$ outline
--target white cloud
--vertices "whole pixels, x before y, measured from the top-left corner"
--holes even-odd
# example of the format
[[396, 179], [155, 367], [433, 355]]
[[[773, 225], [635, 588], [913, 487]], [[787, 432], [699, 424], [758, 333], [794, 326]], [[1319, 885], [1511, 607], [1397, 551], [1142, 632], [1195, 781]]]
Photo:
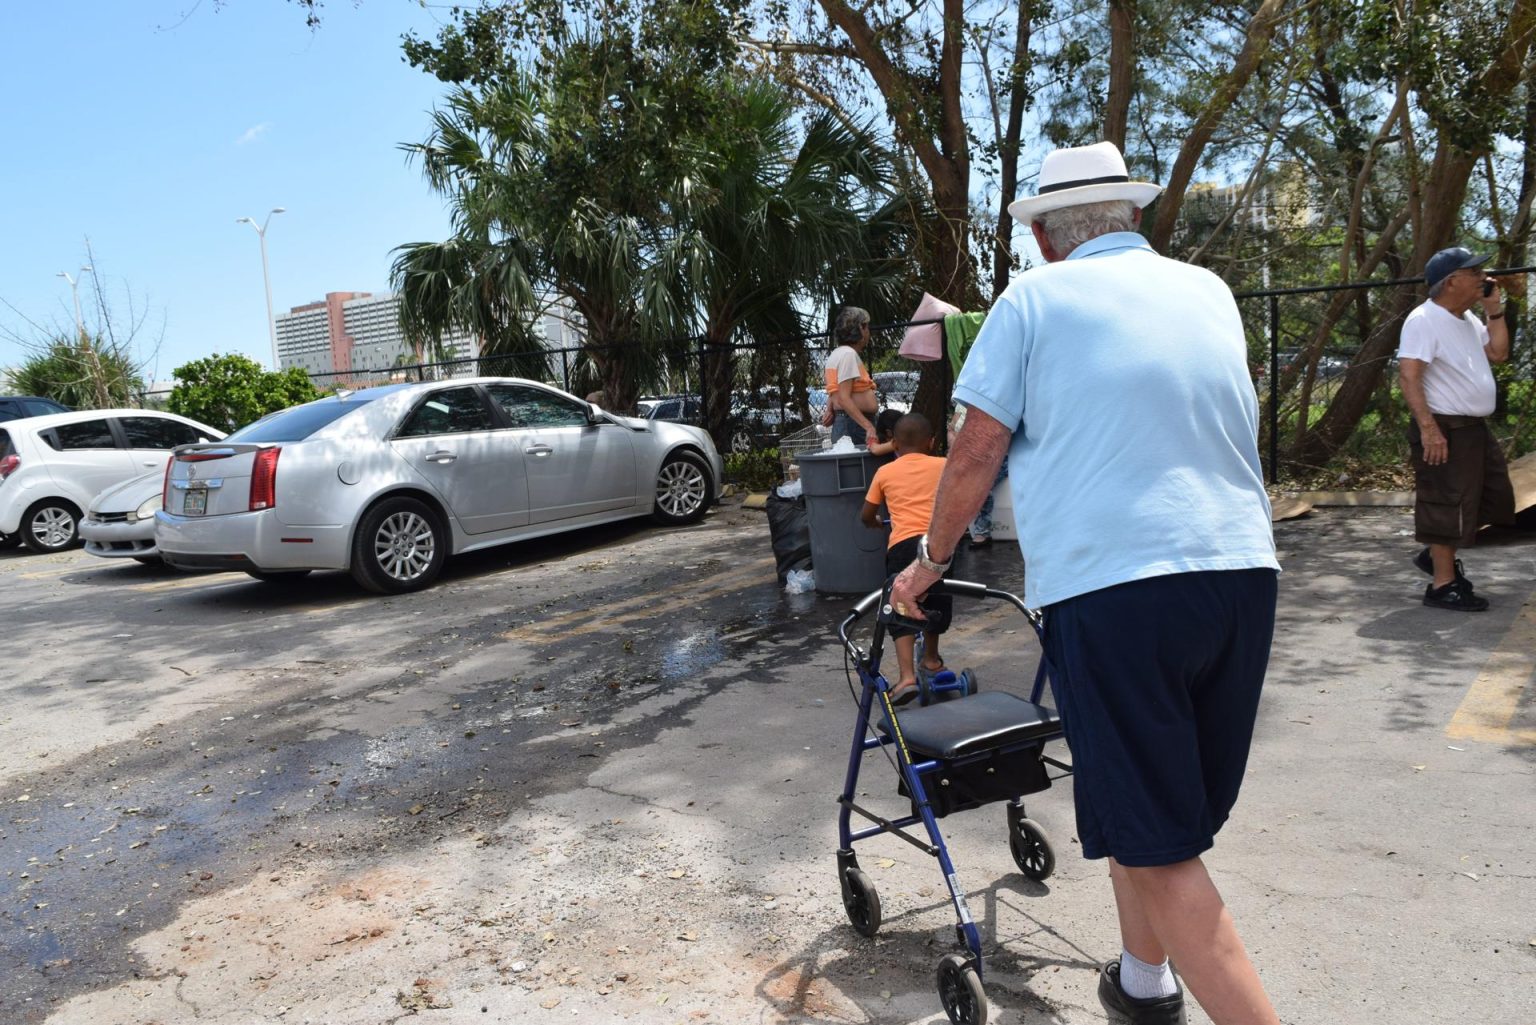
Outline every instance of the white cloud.
[[272, 127], [270, 122], [263, 122], [248, 129], [234, 142], [238, 146], [242, 146], [255, 141]]

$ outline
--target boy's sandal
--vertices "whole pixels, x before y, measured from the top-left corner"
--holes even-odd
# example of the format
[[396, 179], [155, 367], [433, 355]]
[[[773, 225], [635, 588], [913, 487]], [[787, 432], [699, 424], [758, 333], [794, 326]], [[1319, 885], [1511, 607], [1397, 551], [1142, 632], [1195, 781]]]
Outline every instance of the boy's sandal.
[[919, 696], [921, 689], [919, 685], [915, 684], [902, 688], [898, 688], [891, 691], [891, 702], [894, 707], [901, 707], [910, 703]]

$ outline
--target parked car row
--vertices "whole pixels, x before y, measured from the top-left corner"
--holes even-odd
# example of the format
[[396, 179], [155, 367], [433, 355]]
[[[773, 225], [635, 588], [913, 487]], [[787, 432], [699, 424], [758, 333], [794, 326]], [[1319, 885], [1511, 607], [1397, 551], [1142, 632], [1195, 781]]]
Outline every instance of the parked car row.
[[[802, 414], [789, 407], [780, 397], [777, 389], [771, 386], [754, 393], [736, 392], [732, 394], [727, 423], [728, 451], [738, 453], [775, 447], [783, 436], [808, 425], [819, 417], [823, 408], [824, 393], [816, 389], [808, 395], [809, 412]], [[696, 395], [674, 395], [640, 399], [637, 405], [648, 419], [703, 426], [705, 417], [702, 399]]]
[[176, 446], [222, 438], [222, 432], [175, 414], [143, 410], [119, 409], [54, 413], [11, 420], [0, 424], [0, 548], [22, 544], [40, 554], [74, 547], [81, 539], [84, 513], [97, 495], [139, 475], [163, 475], [170, 453]]
[[[647, 514], [663, 524], [695, 523], [720, 495], [724, 464], [707, 434], [699, 427], [617, 416], [544, 384], [506, 377], [385, 386], [336, 395], [272, 414], [225, 437], [183, 418], [140, 411], [97, 411], [36, 418], [0, 426], [0, 530], [41, 552], [71, 547], [79, 529], [92, 555], [164, 562], [187, 570], [241, 570], [261, 580], [289, 580], [316, 570], [347, 570], [365, 589], [394, 594], [430, 585], [449, 555]], [[170, 444], [148, 455], [129, 443], [148, 428], [125, 423], [132, 417], [155, 421]], [[69, 489], [45, 480], [81, 476], [67, 466], [80, 450], [92, 452], [96, 471]], [[90, 423], [96, 448], [83, 449], [69, 440], [86, 434], [76, 423]], [[109, 481], [108, 456], [126, 455]], [[78, 528], [82, 507], [91, 512]]]

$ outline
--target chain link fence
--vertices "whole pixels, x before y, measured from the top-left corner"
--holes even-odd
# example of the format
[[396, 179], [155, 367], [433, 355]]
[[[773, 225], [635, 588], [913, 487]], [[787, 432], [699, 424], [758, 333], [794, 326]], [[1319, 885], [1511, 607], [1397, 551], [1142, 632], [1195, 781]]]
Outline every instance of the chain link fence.
[[[1269, 483], [1298, 488], [1408, 487], [1408, 411], [1398, 386], [1395, 352], [1401, 320], [1423, 297], [1404, 288], [1423, 284], [1411, 279], [1346, 286], [1309, 286], [1237, 293], [1247, 341], [1250, 367], [1261, 410], [1260, 451]], [[543, 349], [436, 362], [310, 375], [321, 391], [475, 376], [512, 376], [541, 381], [583, 398], [601, 390], [603, 363], [622, 358], [638, 398], [631, 406], [613, 411], [706, 426], [724, 454], [770, 461], [785, 438], [805, 438], [818, 423], [826, 406], [822, 364], [831, 346], [824, 332], [713, 346], [692, 338], [667, 344]], [[1536, 353], [1527, 342], [1531, 319], [1523, 301], [1532, 267], [1495, 270], [1510, 297], [1511, 360], [1495, 369], [1499, 404], [1490, 421], [1511, 459], [1536, 449]], [[916, 396], [920, 365], [897, 354], [906, 329], [936, 320], [874, 324], [864, 358], [876, 381], [882, 408], [911, 409]], [[163, 406], [167, 393], [146, 393], [141, 404]], [[1358, 418], [1339, 415], [1349, 400], [1361, 410]]]

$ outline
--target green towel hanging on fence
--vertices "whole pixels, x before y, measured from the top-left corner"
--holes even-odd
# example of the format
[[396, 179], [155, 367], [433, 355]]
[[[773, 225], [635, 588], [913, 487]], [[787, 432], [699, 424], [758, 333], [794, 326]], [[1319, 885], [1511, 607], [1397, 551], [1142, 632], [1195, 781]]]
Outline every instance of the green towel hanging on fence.
[[947, 353], [950, 363], [952, 374], [957, 377], [963, 364], [965, 357], [974, 341], [986, 317], [986, 313], [958, 313], [946, 315], [943, 324]]

